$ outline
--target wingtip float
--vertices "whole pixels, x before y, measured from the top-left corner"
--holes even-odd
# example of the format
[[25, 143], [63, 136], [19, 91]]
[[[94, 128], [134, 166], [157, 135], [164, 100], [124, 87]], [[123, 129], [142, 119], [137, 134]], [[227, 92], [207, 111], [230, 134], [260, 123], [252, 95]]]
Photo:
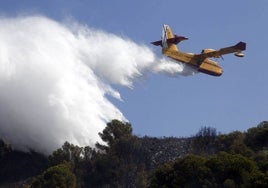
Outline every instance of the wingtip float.
[[246, 43], [242, 41], [233, 46], [222, 48], [218, 50], [210, 49], [204, 49], [200, 54], [196, 54], [183, 52], [178, 49], [177, 44], [184, 40], [187, 40], [188, 38], [183, 36], [173, 35], [171, 28], [167, 25], [163, 25], [162, 34], [162, 40], [151, 42], [151, 44], [162, 47], [162, 54], [175, 60], [179, 62], [181, 62], [194, 68], [198, 71], [209, 75], [216, 76], [221, 76], [223, 72], [223, 69], [219, 66], [217, 62], [213, 61], [208, 58], [217, 58], [222, 57], [222, 55], [233, 53], [235, 56], [240, 57], [244, 57], [244, 53], [242, 51], [246, 50]]

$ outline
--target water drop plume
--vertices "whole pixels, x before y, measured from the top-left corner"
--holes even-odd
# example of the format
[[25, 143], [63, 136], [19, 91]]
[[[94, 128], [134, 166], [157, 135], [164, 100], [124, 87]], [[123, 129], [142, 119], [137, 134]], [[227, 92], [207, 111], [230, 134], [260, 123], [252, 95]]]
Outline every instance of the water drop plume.
[[25, 16], [13, 18], [0, 18], [0, 137], [10, 143], [17, 149], [25, 151], [31, 149], [48, 154], [59, 147], [66, 141], [82, 146], [88, 145], [92, 146], [100, 139], [98, 135], [110, 120], [115, 119], [127, 121], [121, 111], [108, 100], [107, 95], [111, 95], [121, 101], [120, 93], [111, 86], [115, 84], [133, 88], [133, 81], [148, 72], [158, 73], [163, 72], [173, 75], [183, 73], [183, 66], [160, 60], [147, 46], [138, 44], [126, 38], [122, 37], [73, 22], [59, 22], [43, 16]]

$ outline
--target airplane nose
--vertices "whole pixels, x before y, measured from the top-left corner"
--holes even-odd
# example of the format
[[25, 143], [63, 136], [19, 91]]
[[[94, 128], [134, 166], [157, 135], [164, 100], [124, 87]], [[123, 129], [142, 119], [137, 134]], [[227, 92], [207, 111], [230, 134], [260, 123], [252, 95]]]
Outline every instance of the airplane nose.
[[221, 76], [223, 74], [223, 70], [222, 69], [216, 72], [218, 73], [214, 75], [218, 76]]
[[220, 77], [223, 73], [223, 71], [220, 71], [218, 74]]
[[221, 69], [220, 73], [219, 71], [219, 75], [220, 77], [223, 73], [223, 70]]

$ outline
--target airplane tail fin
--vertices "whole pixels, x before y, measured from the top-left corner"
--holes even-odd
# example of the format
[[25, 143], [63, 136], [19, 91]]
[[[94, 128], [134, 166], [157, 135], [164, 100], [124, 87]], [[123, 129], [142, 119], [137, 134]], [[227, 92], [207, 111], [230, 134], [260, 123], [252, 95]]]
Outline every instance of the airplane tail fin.
[[173, 34], [170, 27], [167, 25], [163, 25], [162, 34], [162, 40], [153, 42], [151, 43], [153, 44], [158, 46], [158, 45], [162, 46], [162, 53], [165, 54], [168, 52], [173, 51], [178, 51], [178, 49], [176, 45], [183, 40], [187, 40], [188, 38], [181, 36], [173, 35]]
[[178, 49], [176, 45], [176, 44], [173, 43], [168, 41], [170, 39], [174, 38], [174, 36], [172, 32], [170, 27], [167, 25], [163, 25], [162, 34], [162, 52], [164, 55], [165, 51], [169, 50], [167, 51], [178, 51]]

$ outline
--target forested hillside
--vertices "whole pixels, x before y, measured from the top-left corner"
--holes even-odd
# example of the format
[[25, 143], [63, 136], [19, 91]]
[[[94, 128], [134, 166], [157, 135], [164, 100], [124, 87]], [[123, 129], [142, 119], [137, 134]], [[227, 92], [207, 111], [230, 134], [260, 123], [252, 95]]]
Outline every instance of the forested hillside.
[[139, 137], [133, 135], [131, 125], [127, 123], [123, 123], [113, 119], [99, 135], [106, 144], [96, 143], [95, 148], [87, 147], [79, 147], [67, 142], [62, 147], [55, 151], [49, 156], [45, 156], [32, 151], [28, 153], [13, 150], [11, 146], [6, 143], [2, 140], [0, 142], [0, 187], [31, 187], [35, 188], [44, 187], [268, 187], [268, 122], [263, 122], [255, 127], [249, 129], [245, 132], [234, 131], [228, 134], [218, 134], [215, 128], [207, 127], [202, 127], [198, 133], [193, 137], [185, 138], [163, 137], [165, 138]]

